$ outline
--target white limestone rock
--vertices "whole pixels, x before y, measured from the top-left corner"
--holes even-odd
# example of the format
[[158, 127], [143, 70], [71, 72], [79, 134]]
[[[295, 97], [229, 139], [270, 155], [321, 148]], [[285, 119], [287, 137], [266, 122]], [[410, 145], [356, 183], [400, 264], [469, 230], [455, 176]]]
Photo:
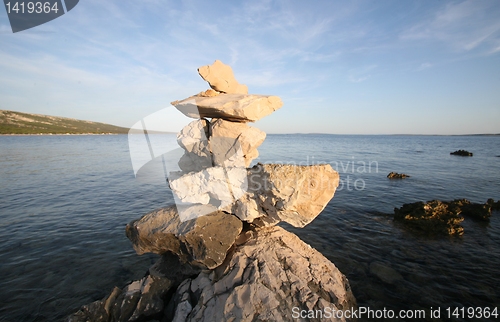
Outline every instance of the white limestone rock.
[[259, 156], [257, 148], [262, 144], [266, 137], [265, 132], [253, 127], [251, 127], [244, 123], [231, 122], [220, 119], [214, 119], [211, 123], [211, 135], [209, 141], [210, 149], [212, 153], [214, 165], [229, 167], [247, 167], [251, 164], [252, 160]]
[[258, 164], [248, 170], [248, 193], [236, 202], [232, 212], [242, 220], [261, 226], [275, 225], [282, 220], [296, 227], [304, 227], [317, 217], [333, 197], [339, 182], [339, 175], [329, 164], [305, 166], [274, 164]]
[[211, 97], [196, 95], [180, 101], [175, 101], [171, 103], [173, 105], [186, 116], [197, 119], [204, 118], [220, 118], [228, 121], [239, 122], [254, 122], [266, 116], [279, 109], [283, 104], [281, 100], [278, 96], [235, 94], [222, 94]]
[[169, 178], [169, 184], [176, 199], [176, 202], [206, 205], [212, 205], [220, 209], [224, 209], [235, 202], [239, 198], [244, 195], [248, 188], [247, 175], [247, 169], [240, 167], [227, 168], [221, 167], [212, 167], [197, 172], [183, 173], [170, 173]]
[[208, 82], [211, 88], [219, 92], [227, 93], [246, 94], [248, 93], [248, 86], [241, 84], [239, 84], [235, 78], [231, 67], [223, 63], [219, 60], [216, 60], [212, 65], [208, 65], [198, 68], [199, 75], [206, 81]]

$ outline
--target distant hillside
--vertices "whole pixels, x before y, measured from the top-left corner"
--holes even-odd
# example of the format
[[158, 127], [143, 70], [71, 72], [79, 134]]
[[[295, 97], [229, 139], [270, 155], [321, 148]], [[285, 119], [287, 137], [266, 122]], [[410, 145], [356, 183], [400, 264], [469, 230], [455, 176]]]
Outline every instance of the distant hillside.
[[0, 110], [0, 134], [85, 134], [89, 133], [94, 134], [119, 134], [128, 133], [129, 129], [102, 123], [78, 120], [69, 118], [57, 117], [44, 115], [24, 113], [4, 110]]

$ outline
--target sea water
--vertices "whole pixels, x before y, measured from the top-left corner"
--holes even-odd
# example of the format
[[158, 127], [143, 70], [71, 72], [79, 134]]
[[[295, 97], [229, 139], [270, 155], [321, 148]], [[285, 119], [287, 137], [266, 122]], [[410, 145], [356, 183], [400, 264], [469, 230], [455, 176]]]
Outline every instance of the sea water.
[[[269, 135], [259, 150], [259, 161], [265, 163], [309, 164], [330, 163], [340, 174], [341, 181], [334, 198], [314, 221], [303, 229], [283, 225], [326, 256], [348, 277], [359, 306], [372, 308], [400, 310], [457, 307], [497, 307], [500, 301], [500, 213], [494, 212], [489, 224], [466, 219], [463, 223], [465, 234], [461, 237], [426, 237], [415, 235], [392, 221], [393, 208], [405, 203], [435, 199], [448, 200], [464, 198], [483, 203], [489, 198], [500, 199], [500, 136], [363, 136], [294, 134], [290, 135]], [[160, 173], [158, 181], [137, 180], [134, 174], [126, 135], [84, 136], [0, 136], [0, 321], [56, 321], [77, 310], [80, 306], [102, 298], [115, 286], [122, 287], [133, 280], [141, 278], [158, 255], [136, 255], [123, 230], [126, 224], [152, 210], [173, 203], [173, 197]], [[412, 177], [402, 180], [390, 180], [385, 177], [392, 171], [406, 173]], [[396, 282], [384, 281], [374, 267], [385, 267], [385, 273], [395, 277]], [[474, 157], [457, 157], [449, 153], [462, 148], [474, 153]], [[175, 136], [170, 135], [164, 140], [175, 141]]]

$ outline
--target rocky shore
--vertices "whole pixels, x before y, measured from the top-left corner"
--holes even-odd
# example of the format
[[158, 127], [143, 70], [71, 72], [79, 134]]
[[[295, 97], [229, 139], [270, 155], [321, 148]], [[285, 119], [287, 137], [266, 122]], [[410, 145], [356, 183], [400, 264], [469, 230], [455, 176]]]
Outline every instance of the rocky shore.
[[339, 174], [329, 165], [298, 166], [275, 164], [258, 164], [250, 168], [250, 164], [258, 155], [257, 147], [265, 140], [265, 133], [248, 125], [270, 114], [282, 106], [281, 98], [274, 96], [248, 94], [248, 87], [237, 82], [230, 67], [218, 61], [211, 65], [199, 68], [199, 75], [210, 84], [211, 89], [172, 104], [185, 115], [195, 119], [178, 133], [178, 143], [185, 151], [178, 164], [181, 171], [169, 173], [169, 185], [174, 195], [175, 204], [149, 213], [127, 225], [126, 234], [138, 254], [155, 253], [161, 256], [141, 280], [132, 282], [122, 289], [115, 287], [105, 298], [83, 306], [66, 321], [290, 321], [294, 310], [315, 311], [327, 308], [341, 310], [355, 308], [356, 302], [347, 279], [330, 261], [295, 235], [275, 225], [283, 221], [301, 229], [315, 219], [333, 197], [339, 182]]

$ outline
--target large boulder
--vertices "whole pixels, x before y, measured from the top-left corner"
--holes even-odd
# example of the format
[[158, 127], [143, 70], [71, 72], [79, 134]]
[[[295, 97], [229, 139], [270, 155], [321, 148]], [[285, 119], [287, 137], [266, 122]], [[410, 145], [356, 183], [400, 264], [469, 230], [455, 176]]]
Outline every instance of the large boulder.
[[226, 65], [219, 60], [217, 60], [211, 65], [202, 66], [198, 70], [199, 74], [204, 80], [208, 82], [211, 88], [219, 92], [227, 93], [246, 94], [248, 93], [248, 89], [246, 85], [240, 84], [237, 81], [234, 76], [232, 69], [229, 65]]
[[259, 226], [269, 226], [284, 221], [296, 227], [304, 227], [317, 217], [333, 197], [339, 182], [339, 174], [328, 164], [304, 166], [277, 164], [259, 164], [258, 164], [248, 170], [248, 193], [240, 198], [232, 209], [233, 213], [243, 221], [252, 222]]
[[240, 220], [232, 215], [219, 211], [182, 222], [174, 205], [153, 211], [140, 218], [129, 223], [126, 228], [126, 235], [132, 242], [134, 248], [138, 254], [151, 253], [163, 254], [170, 251], [180, 257], [181, 262], [203, 267], [214, 268], [221, 264], [225, 259], [227, 252], [234, 243], [236, 238], [242, 230], [242, 224]]
[[295, 235], [279, 227], [262, 228], [243, 245], [238, 246], [228, 260], [215, 270], [201, 272], [196, 278], [184, 280], [168, 304], [166, 320], [173, 321], [292, 321], [294, 312], [299, 315], [297, 321], [347, 321], [344, 317], [339, 319], [326, 317], [314, 319], [300, 318], [321, 310], [325, 312], [335, 310], [351, 310], [356, 307], [356, 302], [346, 278], [333, 264], [320, 253], [303, 242]]
[[230, 121], [237, 122], [254, 122], [266, 116], [279, 109], [283, 104], [281, 100], [278, 96], [235, 94], [222, 94], [212, 97], [196, 95], [180, 101], [175, 101], [171, 103], [173, 105], [186, 116], [197, 119], [204, 118], [219, 118]]

